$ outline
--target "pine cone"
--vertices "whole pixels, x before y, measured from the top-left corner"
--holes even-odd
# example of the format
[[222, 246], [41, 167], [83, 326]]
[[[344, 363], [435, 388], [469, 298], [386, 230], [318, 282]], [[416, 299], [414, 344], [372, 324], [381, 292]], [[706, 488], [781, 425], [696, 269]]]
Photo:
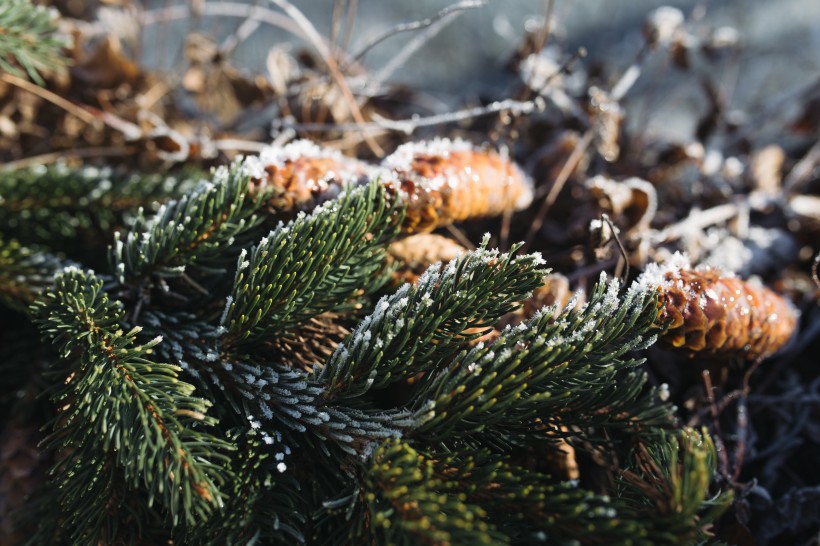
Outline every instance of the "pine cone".
[[498, 153], [479, 149], [463, 140], [436, 139], [430, 142], [410, 143], [401, 146], [383, 162], [384, 171], [380, 175], [388, 186], [408, 205], [403, 227], [406, 233], [429, 232], [436, 228], [471, 218], [499, 215], [506, 211], [526, 208], [532, 202], [532, 184], [516, 165]]
[[262, 151], [258, 157], [246, 159], [246, 163], [251, 171], [252, 183], [251, 192], [259, 192], [272, 187], [274, 191], [269, 200], [269, 207], [278, 212], [283, 212], [299, 210], [311, 210], [320, 204], [336, 197], [346, 181], [362, 179], [369, 169], [367, 164], [345, 156], [335, 150], [321, 147], [307, 140], [299, 140], [282, 147], [270, 147]]
[[649, 266], [643, 276], [643, 282], [659, 287], [663, 297], [659, 318], [669, 324], [663, 339], [675, 347], [684, 347], [690, 350], [722, 354], [739, 354], [750, 360], [771, 355], [783, 346], [794, 332], [797, 321], [796, 311], [789, 302], [768, 288], [750, 283], [715, 269], [692, 269], [685, 258], [678, 255], [668, 266]]
[[406, 282], [415, 283], [420, 275], [431, 265], [438, 262], [445, 263], [452, 260], [462, 253], [466, 253], [468, 250], [455, 241], [437, 234], [416, 234], [390, 244], [387, 251], [393, 259], [400, 262], [404, 265], [394, 273], [394, 281], [398, 284]]

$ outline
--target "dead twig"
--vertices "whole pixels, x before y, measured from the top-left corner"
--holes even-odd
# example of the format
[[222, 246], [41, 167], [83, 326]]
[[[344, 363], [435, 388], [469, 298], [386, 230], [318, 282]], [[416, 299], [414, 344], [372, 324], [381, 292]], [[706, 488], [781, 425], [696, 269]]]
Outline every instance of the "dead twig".
[[476, 247], [462, 231], [456, 227], [452, 225], [447, 225], [446, 228], [448, 231], [461, 245], [470, 250], [475, 250]]
[[[436, 14], [427, 18], [415, 21], [398, 24], [385, 30], [371, 39], [355, 53], [351, 55], [351, 62], [359, 61], [371, 50], [377, 45], [389, 38], [402, 33], [414, 31], [426, 28], [436, 23], [440, 20], [452, 14], [469, 9], [480, 7], [486, 4], [486, 0], [464, 0], [464, 1], [445, 7]], [[343, 68], [347, 68], [346, 64]]]
[[43, 154], [23, 158], [0, 165], [0, 172], [10, 172], [19, 169], [27, 168], [35, 166], [51, 164], [61, 160], [109, 157], [118, 157], [136, 154], [138, 150], [135, 146], [115, 146], [113, 147], [97, 147], [67, 150], [60, 150]]
[[697, 233], [701, 232], [708, 226], [725, 222], [735, 217], [739, 212], [739, 206], [733, 203], [729, 203], [694, 213], [690, 214], [683, 220], [667, 227], [659, 231], [654, 230], [647, 233], [648, 239], [654, 243], [666, 243], [680, 238], [692, 233]]
[[618, 235], [616, 228], [607, 214], [602, 214], [601, 217], [602, 221], [608, 225], [612, 233], [613, 238], [615, 241], [619, 250], [621, 257], [616, 268], [616, 276], [619, 276], [617, 269], [620, 269], [621, 258], [622, 259], [625, 267], [624, 275], [620, 279], [625, 290], [629, 276], [630, 267], [628, 255]]
[[461, 3], [468, 5], [464, 8], [454, 10], [447, 13], [429, 25], [424, 32], [416, 36], [409, 42], [391, 59], [389, 63], [376, 73], [367, 88], [377, 87], [380, 83], [385, 81], [415, 53], [419, 49], [459, 16], [467, 9], [483, 6], [485, 0], [468, 0]]
[[[283, 10], [304, 32], [310, 42], [323, 59], [336, 83], [343, 95], [353, 117], [357, 124], [365, 124], [362, 113], [340, 69], [327, 44], [310, 21], [297, 7], [287, 0], [268, 0]], [[383, 157], [386, 153], [370, 135], [364, 134], [365, 141], [376, 156]]]
[[314, 131], [318, 132], [335, 131], [346, 132], [350, 131], [371, 132], [396, 131], [409, 135], [419, 128], [446, 124], [496, 113], [503, 111], [509, 111], [518, 115], [525, 115], [544, 110], [543, 100], [539, 99], [531, 101], [518, 101], [508, 99], [491, 103], [485, 106], [473, 107], [443, 114], [399, 120], [392, 120], [378, 116], [374, 116], [374, 121], [366, 123], [356, 124], [296, 123], [285, 120], [276, 120], [272, 125], [273, 130], [291, 129], [299, 131]]
[[802, 185], [811, 179], [812, 174], [817, 166], [820, 162], [820, 141], [818, 141], [812, 147], [806, 155], [795, 164], [783, 182], [783, 190], [787, 193], [797, 193]]
[[587, 130], [564, 164], [556, 179], [533, 220], [525, 238], [525, 242], [521, 250], [524, 253], [531, 243], [535, 235], [541, 227], [549, 211], [572, 173], [579, 163], [590, 144], [595, 133], [591, 130]]
[[88, 124], [98, 123], [98, 119], [91, 113], [79, 106], [46, 89], [31, 83], [26, 80], [7, 73], [0, 73], [0, 80], [33, 94], [55, 105]]

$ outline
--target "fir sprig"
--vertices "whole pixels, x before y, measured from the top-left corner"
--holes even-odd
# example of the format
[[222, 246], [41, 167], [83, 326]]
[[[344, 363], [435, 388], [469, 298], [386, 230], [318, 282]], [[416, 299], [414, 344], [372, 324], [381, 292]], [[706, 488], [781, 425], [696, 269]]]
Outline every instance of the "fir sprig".
[[149, 214], [155, 212], [163, 202], [192, 191], [201, 177], [195, 171], [176, 174], [124, 174], [109, 168], [99, 168], [88, 166], [72, 167], [59, 164], [47, 167], [41, 166], [0, 173], [0, 230], [28, 244], [36, 244], [54, 248], [76, 259], [87, 258], [98, 260], [113, 237], [113, 231], [130, 225], [141, 207]]
[[202, 431], [214, 422], [205, 415], [209, 402], [193, 395], [193, 386], [178, 380], [178, 366], [153, 362], [150, 358], [152, 348], [162, 341], [158, 338], [141, 345], [135, 342], [139, 328], [124, 333], [118, 328], [123, 312], [102, 290], [103, 282], [92, 273], [69, 268], [56, 278], [55, 287], [33, 305], [33, 312], [43, 335], [57, 347], [68, 367], [54, 370], [51, 398], [60, 411], [47, 442], [49, 448], [62, 454], [53, 471], [54, 482], [60, 490], [59, 500], [69, 520], [73, 541], [96, 542], [116, 536], [120, 511], [128, 509], [128, 497], [122, 487], [145, 492], [149, 508], [157, 499], [168, 513], [172, 524], [202, 520], [223, 504], [220, 488], [229, 475], [223, 465], [229, 444]]
[[505, 254], [485, 249], [489, 239], [485, 238], [480, 248], [453, 261], [440, 272], [437, 265], [432, 267], [413, 285], [405, 285], [392, 295], [383, 297], [376, 305], [374, 312], [363, 320], [351, 335], [337, 349], [316, 377], [327, 384], [330, 396], [358, 396], [369, 389], [382, 387], [430, 368], [485, 332], [499, 317], [515, 308], [542, 280], [546, 273], [540, 255], [515, 256], [516, 246]]
[[576, 426], [585, 427], [601, 424], [629, 426], [640, 423], [659, 426], [672, 424], [672, 407], [662, 405], [649, 391], [639, 403], [646, 376], [628, 371], [641, 363], [639, 359], [621, 357], [630, 351], [652, 343], [657, 315], [657, 296], [652, 292], [635, 287], [620, 298], [618, 280], [607, 284], [602, 280], [591, 293], [589, 302], [579, 310], [543, 309], [529, 321], [514, 328], [507, 328], [491, 346], [479, 345], [460, 354], [451, 365], [437, 375], [431, 375], [417, 397], [421, 419], [425, 421], [418, 431], [432, 440], [479, 432], [488, 427], [500, 427], [508, 434], [519, 431], [523, 434], [531, 433], [531, 428], [566, 418]]
[[230, 431], [229, 435], [238, 447], [232, 458], [232, 469], [235, 477], [225, 488], [226, 498], [221, 517], [205, 519], [193, 527], [183, 531], [177, 539], [180, 543], [219, 546], [230, 544], [279, 543], [291, 542], [304, 543], [305, 538], [301, 531], [307, 518], [304, 513], [305, 507], [300, 503], [299, 483], [291, 477], [283, 474], [275, 468], [279, 464], [267, 451], [261, 436], [253, 429]]
[[240, 257], [233, 288], [223, 322], [226, 327], [225, 344], [230, 345], [249, 344], [274, 334], [279, 335], [314, 316], [327, 311], [340, 310], [354, 298], [371, 293], [384, 283], [387, 277], [383, 274], [386, 242], [396, 235], [400, 221], [399, 212], [387, 202], [384, 187], [372, 181], [368, 186], [347, 190], [336, 200], [319, 207], [307, 216], [303, 213], [288, 225], [281, 224], [252, 249], [249, 256], [243, 253]]
[[51, 286], [55, 273], [65, 266], [65, 261], [42, 248], [26, 246], [14, 239], [7, 239], [0, 235], [0, 303], [23, 312], [43, 290]]
[[[60, 67], [66, 62], [61, 53], [61, 48], [66, 46], [66, 42], [56, 36], [56, 12], [41, 6], [36, 6], [28, 0], [5, 0], [0, 6], [0, 69], [15, 74], [21, 74], [20, 67], [33, 80], [42, 85], [43, 80], [39, 72]], [[16, 59], [16, 64], [10, 61]]]
[[710, 482], [716, 467], [716, 449], [711, 437], [704, 431], [699, 432], [689, 428], [685, 428], [677, 434], [666, 434], [646, 443], [638, 444], [628, 468], [619, 475], [619, 497], [623, 505], [638, 513], [644, 513], [646, 544], [699, 544], [707, 539], [712, 522], [728, 507], [732, 499], [732, 492], [719, 492], [710, 498]]
[[242, 162], [237, 160], [230, 168], [221, 167], [213, 172], [211, 181], [202, 181], [190, 194], [162, 205], [155, 215], [149, 219], [141, 210], [133, 227], [123, 238], [118, 232], [108, 260], [120, 284], [137, 283], [150, 276], [173, 277], [181, 276], [190, 268], [213, 273], [223, 273], [236, 256], [230, 251], [239, 243], [238, 239], [260, 224], [263, 219], [256, 214], [262, 196], [251, 196], [248, 191], [249, 176]]
[[487, 512], [480, 506], [466, 502], [466, 498], [458, 492], [458, 483], [442, 479], [436, 475], [434, 464], [409, 445], [399, 441], [390, 441], [383, 444], [374, 454], [364, 480], [364, 489], [362, 493], [368, 513], [363, 522], [356, 522], [364, 536], [357, 537], [363, 542], [372, 542], [378, 544], [499, 544], [507, 542], [504, 536], [486, 521]]

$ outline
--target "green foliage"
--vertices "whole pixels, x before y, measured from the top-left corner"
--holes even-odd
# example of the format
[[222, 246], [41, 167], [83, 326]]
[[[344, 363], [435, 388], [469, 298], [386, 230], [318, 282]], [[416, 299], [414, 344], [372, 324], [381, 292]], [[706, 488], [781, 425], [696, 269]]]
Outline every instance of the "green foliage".
[[[0, 69], [20, 76], [20, 67], [36, 82], [42, 84], [43, 82], [39, 72], [61, 66], [65, 63], [60, 50], [67, 45], [56, 36], [55, 12], [41, 6], [36, 6], [28, 0], [5, 0], [0, 6]], [[11, 59], [15, 60], [16, 64], [12, 63]]]
[[230, 168], [219, 168], [213, 174], [213, 181], [202, 181], [191, 193], [162, 205], [149, 221], [141, 210], [132, 228], [124, 238], [117, 232], [110, 254], [111, 266], [120, 284], [135, 283], [151, 276], [164, 277], [182, 276], [191, 267], [220, 274], [225, 272], [225, 263], [234, 259], [227, 250], [250, 230], [259, 225], [261, 219], [256, 213], [261, 200], [260, 196], [252, 197], [248, 192], [249, 177], [243, 166], [236, 164]]
[[476, 339], [504, 314], [510, 311], [540, 283], [547, 271], [541, 267], [540, 255], [515, 256], [516, 247], [506, 254], [486, 250], [487, 238], [480, 248], [452, 261], [441, 273], [433, 266], [413, 285], [406, 284], [393, 295], [384, 297], [376, 304], [374, 312], [360, 323], [350, 338], [339, 346], [317, 377], [328, 384], [333, 396], [358, 396], [370, 388], [379, 388], [412, 376], [424, 370], [431, 370], [470, 341]]
[[140, 208], [152, 213], [166, 200], [190, 192], [199, 179], [195, 173], [182, 173], [178, 175], [127, 175], [108, 168], [82, 167], [70, 167], [58, 164], [50, 167], [41, 166], [0, 173], [0, 231], [29, 244], [43, 245], [60, 251], [77, 259], [98, 259], [102, 252], [113, 239], [113, 232], [130, 224]]
[[589, 302], [580, 309], [560, 312], [554, 308], [545, 309], [526, 323], [514, 328], [507, 328], [491, 346], [480, 345], [462, 352], [441, 374], [429, 376], [423, 391], [417, 398], [424, 423], [418, 432], [435, 440], [484, 431], [527, 435], [570, 418], [574, 426], [585, 427], [605, 424], [609, 426], [670, 426], [672, 408], [656, 402], [652, 392], [643, 393], [645, 374], [629, 371], [642, 362], [632, 358], [621, 358], [628, 352], [655, 340], [651, 335], [657, 315], [657, 299], [654, 293], [633, 289], [619, 299], [619, 282], [613, 281], [607, 286], [602, 280], [590, 295]]
[[298, 482], [287, 476], [283, 476], [276, 468], [276, 463], [265, 450], [259, 434], [251, 429], [228, 435], [236, 441], [239, 447], [233, 454], [232, 467], [234, 478], [226, 487], [223, 517], [206, 519], [184, 533], [177, 539], [183, 543], [220, 546], [227, 544], [304, 542], [304, 537], [299, 530], [306, 518], [301, 511], [305, 508], [298, 504]]
[[[708, 436], [675, 431], [674, 410], [646, 385], [638, 351], [655, 341], [658, 298], [653, 291], [601, 281], [591, 291], [586, 306], [544, 309], [523, 325], [507, 329], [483, 344], [477, 340], [540, 285], [546, 272], [540, 256], [477, 248], [378, 299], [386, 281], [385, 246], [396, 238], [403, 212], [377, 182], [347, 187], [337, 200], [273, 228], [262, 196], [249, 185], [250, 165], [241, 162], [212, 172], [211, 181], [139, 183], [146, 178], [115, 179], [105, 172], [52, 170], [20, 172], [1, 180], [0, 231], [25, 234], [23, 240], [0, 239], [0, 291], [4, 303], [18, 310], [34, 300], [29, 310], [44, 340], [56, 349], [46, 373], [32, 371], [53, 406], [51, 433], [44, 445], [55, 457], [50, 482], [29, 506], [37, 524], [30, 543], [278, 544], [287, 542], [315, 544], [691, 544], [708, 536], [708, 525], [726, 502], [726, 496], [709, 497], [714, 455]], [[525, 463], [531, 449], [546, 450], [561, 436], [592, 459], [605, 453], [607, 481], [588, 487], [544, 474], [544, 467]], [[112, 234], [107, 275], [86, 272], [47, 252], [49, 246], [87, 231]], [[46, 179], [63, 188], [50, 196], [41, 190]], [[294, 353], [300, 343], [323, 348], [301, 356]]]
[[56, 271], [64, 264], [59, 258], [39, 248], [24, 246], [19, 241], [12, 239], [6, 239], [0, 234], [0, 303], [16, 310], [23, 311], [32, 303], [38, 294], [51, 285]]
[[495, 529], [486, 523], [486, 513], [481, 507], [465, 502], [466, 497], [458, 492], [458, 482], [442, 480], [435, 475], [435, 467], [432, 461], [427, 460], [409, 445], [398, 442], [387, 442], [374, 453], [364, 481], [363, 496], [369, 513], [365, 520], [370, 524], [365, 530], [370, 534], [368, 542], [379, 544], [498, 544], [504, 539]]
[[684, 428], [679, 435], [662, 437], [656, 441], [640, 445], [634, 454], [631, 467], [621, 474], [619, 496], [624, 504], [637, 512], [646, 514], [646, 544], [695, 544], [706, 541], [711, 523], [728, 507], [732, 497], [731, 493], [721, 493], [709, 499], [709, 483], [716, 466], [716, 453], [714, 444], [705, 430], [701, 432]]
[[319, 207], [308, 215], [302, 214], [286, 226], [281, 224], [252, 249], [248, 258], [244, 252], [240, 257], [233, 289], [226, 312], [226, 339], [229, 344], [251, 344], [273, 334], [281, 333], [322, 312], [345, 310], [352, 298], [374, 292], [388, 279], [382, 275], [385, 243], [396, 236], [400, 220], [395, 209], [388, 206], [383, 186], [372, 183], [362, 188], [349, 188], [336, 200]]
[[92, 274], [71, 267], [57, 276], [54, 289], [34, 305], [33, 312], [43, 333], [58, 349], [62, 357], [72, 362], [71, 368], [53, 370], [58, 379], [53, 384], [52, 400], [59, 411], [52, 425], [54, 430], [47, 440], [48, 448], [63, 455], [52, 470], [54, 483], [60, 491], [58, 500], [70, 522], [69, 530], [72, 541], [94, 543], [118, 536], [118, 519], [130, 509], [127, 491], [141, 488], [147, 493], [147, 508], [159, 499], [174, 525], [181, 518], [189, 522], [205, 518], [222, 504], [219, 486], [229, 476], [221, 464], [227, 444], [196, 429], [214, 422], [204, 415], [209, 403], [192, 395], [194, 387], [178, 379], [179, 367], [154, 362], [149, 359], [153, 347], [162, 342], [158, 338], [144, 344], [135, 343], [138, 327], [124, 334], [118, 327], [123, 312], [102, 290], [102, 281]]

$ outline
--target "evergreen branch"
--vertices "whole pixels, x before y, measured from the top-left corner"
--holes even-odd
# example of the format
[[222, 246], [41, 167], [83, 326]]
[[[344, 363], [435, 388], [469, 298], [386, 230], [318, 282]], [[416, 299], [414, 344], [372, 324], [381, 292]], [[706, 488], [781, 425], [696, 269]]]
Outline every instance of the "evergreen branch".
[[232, 480], [225, 492], [226, 499], [221, 518], [208, 518], [196, 526], [183, 532], [180, 538], [181, 543], [220, 546], [228, 544], [251, 544], [258, 541], [281, 543], [292, 541], [304, 543], [305, 539], [299, 529], [304, 523], [304, 507], [299, 505], [299, 485], [295, 480], [288, 480], [275, 468], [277, 463], [271, 462], [269, 454], [265, 452], [262, 439], [254, 430], [248, 429], [235, 433], [230, 436], [240, 436], [235, 440], [239, 448], [234, 453], [232, 468], [236, 479]]
[[55, 273], [66, 265], [60, 258], [40, 248], [23, 246], [15, 239], [6, 239], [0, 234], [0, 303], [17, 310], [24, 312], [42, 291], [51, 286]]
[[[161, 202], [191, 192], [200, 178], [196, 172], [173, 175], [125, 175], [108, 168], [84, 167], [70, 167], [58, 164], [47, 168], [39, 167], [0, 173], [0, 231], [11, 233], [23, 242], [41, 244], [60, 249], [70, 255], [75, 253], [90, 254], [88, 247], [97, 248], [92, 257], [96, 258], [100, 248], [110, 244], [113, 231], [127, 225], [140, 207], [150, 211], [157, 208]], [[76, 246], [79, 252], [72, 252]]]
[[375, 452], [365, 475], [362, 495], [367, 508], [367, 517], [353, 529], [363, 536], [350, 536], [352, 543], [370, 542], [377, 544], [501, 544], [509, 542], [509, 538], [487, 523], [485, 510], [477, 505], [466, 502], [463, 496], [457, 493], [458, 483], [443, 480], [436, 476], [434, 464], [407, 444], [397, 441], [387, 441]]
[[241, 362], [231, 363], [222, 362], [213, 367], [218, 369], [219, 391], [238, 393], [241, 403], [233, 402], [240, 414], [246, 416], [253, 426], [260, 429], [263, 439], [269, 444], [274, 444], [282, 440], [280, 430], [292, 431], [290, 437], [293, 444], [300, 445], [313, 441], [305, 438], [304, 434], [309, 431], [327, 453], [330, 445], [350, 455], [360, 456], [372, 450], [373, 445], [390, 438], [398, 438], [417, 422], [410, 411], [401, 409], [381, 410], [329, 404], [324, 397], [324, 386], [316, 382], [307, 373], [273, 365], [259, 366]]
[[[39, 72], [56, 68], [66, 64], [60, 49], [67, 46], [63, 40], [55, 36], [57, 26], [55, 22], [57, 12], [33, 4], [28, 0], [5, 0], [0, 6], [0, 69], [13, 74], [21, 75], [20, 67], [24, 70], [32, 80], [43, 86], [44, 82]], [[16, 64], [10, 60], [15, 59]]]
[[675, 544], [686, 545], [700, 543], [708, 538], [711, 525], [728, 506], [732, 499], [732, 493], [720, 493], [710, 498], [709, 487], [715, 468], [716, 453], [714, 444], [705, 430], [700, 433], [692, 429], [684, 429], [674, 436], [662, 436], [658, 441], [640, 445], [634, 457], [633, 467], [621, 473], [619, 482], [620, 490], [618, 495], [620, 503], [644, 518], [646, 544]]
[[672, 408], [658, 403], [654, 391], [642, 395], [645, 375], [629, 371], [643, 361], [622, 357], [629, 351], [655, 342], [651, 334], [657, 315], [657, 294], [634, 286], [622, 299], [618, 294], [620, 284], [615, 280], [608, 285], [601, 281], [591, 293], [589, 302], [578, 311], [566, 310], [555, 318], [556, 308], [549, 308], [537, 313], [530, 321], [515, 328], [507, 328], [491, 346], [479, 345], [460, 354], [448, 368], [430, 377], [417, 395], [416, 406], [423, 422], [417, 433], [430, 440], [443, 439], [456, 435], [477, 433], [488, 427], [501, 428], [508, 434], [516, 432], [526, 433], [558, 420], [563, 424], [587, 427], [602, 424], [610, 426], [671, 425]]
[[228, 444], [195, 429], [214, 422], [204, 415], [209, 403], [192, 395], [194, 387], [178, 380], [178, 366], [153, 362], [147, 357], [161, 340], [157, 338], [143, 345], [134, 343], [139, 327], [124, 334], [117, 328], [123, 312], [102, 290], [102, 281], [93, 274], [68, 267], [56, 280], [54, 289], [35, 303], [32, 309], [43, 336], [59, 348], [62, 358], [72, 363], [67, 370], [55, 370], [52, 399], [61, 412], [53, 424], [54, 431], [47, 440], [48, 447], [64, 455], [52, 471], [60, 491], [59, 498], [71, 523], [73, 541], [94, 542], [117, 534], [118, 517], [127, 517], [128, 494], [117, 490], [124, 486], [132, 490], [145, 489], [148, 507], [157, 499], [169, 513], [173, 526], [181, 519], [189, 524], [200, 521], [222, 505], [221, 487], [229, 473], [221, 467]]
[[222, 422], [238, 418], [237, 424], [245, 426], [250, 423], [268, 446], [285, 443], [283, 454], [289, 455], [292, 446], [319, 445], [321, 451], [328, 453], [330, 448], [352, 456], [361, 456], [371, 450], [373, 445], [389, 438], [398, 438], [417, 423], [411, 411], [404, 409], [377, 409], [328, 403], [323, 385], [304, 371], [266, 362], [260, 364], [243, 360], [228, 361], [214, 349], [218, 344], [221, 330], [186, 314], [172, 316], [151, 309], [142, 316], [146, 333], [165, 332], [162, 344], [155, 349], [162, 358], [179, 364], [195, 382], [198, 389], [208, 393], [211, 400], [218, 400], [216, 407]]
[[109, 250], [109, 260], [119, 282], [124, 284], [138, 281], [148, 276], [175, 277], [183, 275], [189, 266], [215, 273], [224, 273], [225, 267], [236, 255], [227, 251], [239, 242], [236, 238], [245, 236], [262, 221], [256, 214], [262, 196], [251, 197], [248, 193], [249, 176], [243, 162], [237, 161], [229, 168], [221, 167], [212, 172], [212, 182], [203, 181], [188, 195], [162, 205], [154, 217], [147, 221], [141, 213], [125, 238], [116, 232], [113, 248]]
[[439, 478], [456, 484], [456, 491], [464, 495], [468, 501], [479, 505], [487, 511], [489, 520], [493, 522], [516, 543], [579, 544], [632, 545], [642, 534], [642, 522], [633, 518], [629, 510], [616, 510], [615, 505], [609, 498], [580, 488], [576, 482], [557, 483], [549, 476], [513, 465], [506, 460], [486, 450], [466, 455], [462, 450], [454, 454], [448, 454], [435, 460], [435, 471]]
[[223, 321], [227, 328], [225, 345], [248, 344], [284, 332], [320, 313], [339, 309], [353, 298], [377, 290], [388, 277], [377, 274], [384, 269], [385, 244], [397, 234], [400, 218], [396, 219], [396, 210], [388, 204], [383, 186], [372, 181], [367, 187], [349, 188], [338, 199], [318, 207], [309, 215], [301, 214], [286, 226], [281, 224], [258, 244], [247, 259], [245, 253], [240, 256], [233, 289]]
[[321, 371], [317, 372], [317, 378], [328, 385], [328, 396], [357, 396], [371, 388], [378, 388], [429, 369], [430, 365], [447, 358], [496, 322], [499, 317], [515, 308], [517, 303], [541, 283], [546, 271], [541, 267], [542, 261], [538, 254], [514, 257], [515, 248], [505, 254], [485, 249], [488, 240], [485, 236], [481, 248], [451, 261], [441, 273], [436, 264], [420, 277], [416, 285], [404, 285], [392, 296], [381, 298], [374, 310], [336, 350]]

